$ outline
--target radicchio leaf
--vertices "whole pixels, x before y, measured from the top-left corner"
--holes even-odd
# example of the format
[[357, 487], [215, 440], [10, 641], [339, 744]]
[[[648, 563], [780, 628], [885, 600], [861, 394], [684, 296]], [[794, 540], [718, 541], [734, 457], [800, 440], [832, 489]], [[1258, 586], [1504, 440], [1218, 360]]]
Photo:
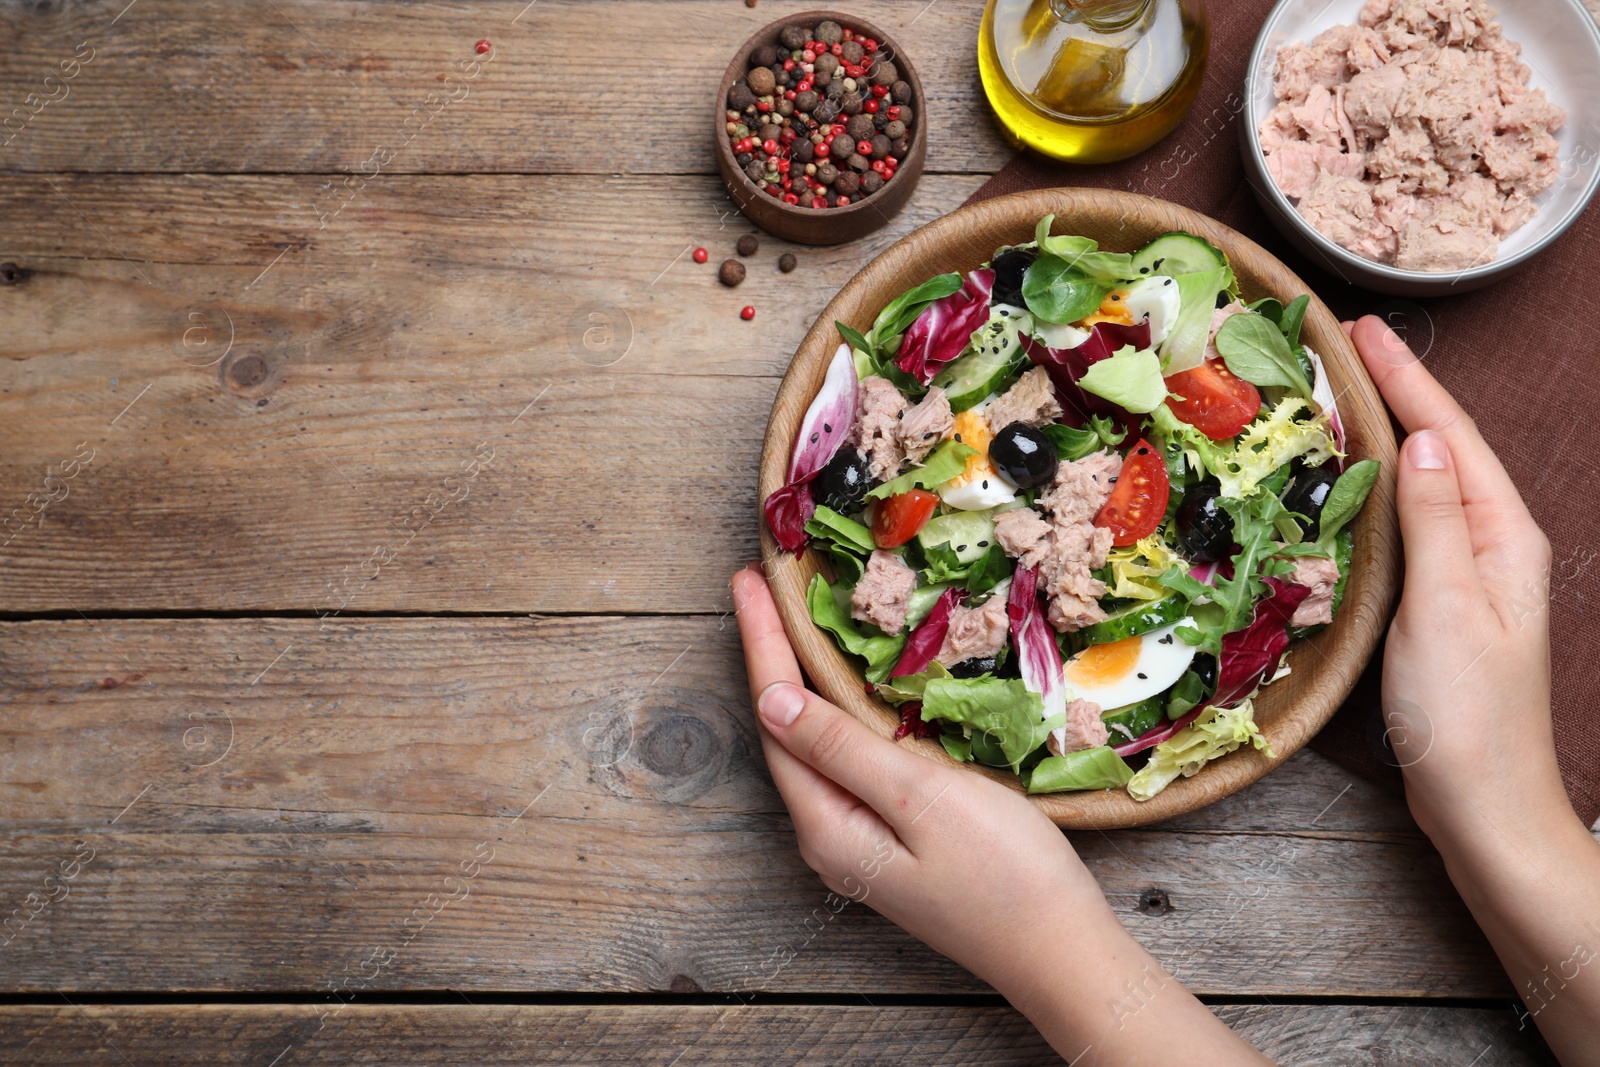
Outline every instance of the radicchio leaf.
[[945, 590], [928, 614], [911, 634], [898, 662], [888, 677], [893, 678], [918, 673], [927, 669], [942, 646], [948, 629], [950, 616], [954, 607], [966, 598], [965, 588], [952, 587]]
[[803, 416], [788, 468], [786, 484], [768, 496], [763, 506], [768, 526], [782, 549], [798, 553], [810, 540], [804, 529], [817, 507], [809, 483], [832, 459], [852, 430], [856, 411], [858, 384], [853, 354], [848, 344], [842, 344], [831, 361], [820, 390]]
[[1311, 590], [1306, 586], [1288, 582], [1276, 577], [1268, 577], [1264, 580], [1271, 593], [1255, 604], [1252, 622], [1246, 627], [1222, 636], [1216, 691], [1208, 703], [1228, 706], [1249, 695], [1277, 665], [1290, 640], [1287, 630], [1290, 618]]
[[1018, 567], [1014, 574], [1007, 603], [1007, 612], [1022, 679], [1029, 691], [1039, 693], [1043, 701], [1043, 718], [1048, 719], [1064, 713], [1067, 706], [1066, 686], [1059, 647], [1040, 607], [1037, 592], [1037, 573], [1034, 568]]
[[1290, 642], [1288, 621], [1311, 590], [1305, 586], [1268, 576], [1265, 580], [1270, 594], [1255, 604], [1252, 622], [1247, 627], [1224, 635], [1221, 642], [1217, 687], [1212, 697], [1198, 705], [1180, 719], [1160, 724], [1138, 737], [1112, 747], [1117, 755], [1125, 757], [1152, 747], [1166, 740], [1196, 719], [1203, 710], [1214, 705], [1227, 707], [1249, 696], [1277, 665]]
[[1034, 364], [1045, 367], [1056, 389], [1058, 398], [1065, 410], [1078, 414], [1080, 424], [1087, 424], [1089, 416], [1098, 414], [1112, 417], [1124, 429], [1138, 425], [1140, 419], [1112, 402], [1082, 389], [1077, 383], [1091, 365], [1107, 358], [1126, 345], [1140, 351], [1151, 347], [1148, 320], [1131, 326], [1101, 321], [1094, 325], [1087, 340], [1075, 348], [1062, 350], [1053, 349], [1030, 337], [1023, 337], [1023, 347]]
[[768, 527], [783, 550], [798, 553], [807, 545], [810, 539], [804, 528], [815, 512], [817, 505], [811, 491], [811, 484], [807, 482], [786, 484], [768, 496], [764, 505], [764, 511]]
[[831, 362], [819, 391], [802, 418], [787, 474], [787, 483], [808, 482], [832, 460], [842, 442], [850, 435], [856, 414], [858, 383], [853, 355], [849, 344], [841, 344]]
[[[1336, 405], [1336, 399], [1327, 376], [1322, 359], [1310, 346], [1302, 346], [1314, 370], [1314, 380], [1311, 400], [1329, 417], [1329, 429], [1337, 450], [1342, 453], [1345, 451], [1345, 434]], [[1340, 472], [1344, 469], [1343, 456], [1336, 459]]]
[[989, 298], [993, 287], [995, 273], [991, 268], [970, 272], [960, 290], [929, 305], [907, 329], [900, 346], [895, 364], [923, 385], [929, 384], [940, 367], [958, 357], [968, 345], [974, 332], [986, 324], [990, 316]]
[[907, 701], [899, 706], [900, 721], [893, 735], [895, 741], [907, 736], [916, 737], [937, 737], [942, 730], [937, 721], [924, 721], [921, 717], [922, 701]]

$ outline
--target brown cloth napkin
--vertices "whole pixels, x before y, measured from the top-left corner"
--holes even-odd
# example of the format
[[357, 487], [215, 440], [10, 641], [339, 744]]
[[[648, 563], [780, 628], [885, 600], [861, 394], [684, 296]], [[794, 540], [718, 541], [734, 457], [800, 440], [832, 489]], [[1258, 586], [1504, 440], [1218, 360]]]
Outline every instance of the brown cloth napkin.
[[[1551, 615], [1554, 726], [1560, 766], [1571, 802], [1587, 826], [1600, 814], [1600, 694], [1591, 608], [1600, 593], [1600, 525], [1589, 492], [1600, 488], [1600, 400], [1600, 348], [1594, 332], [1600, 313], [1600, 214], [1590, 209], [1556, 243], [1514, 276], [1486, 289], [1448, 297], [1404, 301], [1356, 287], [1314, 266], [1278, 234], [1249, 189], [1239, 155], [1238, 129], [1247, 56], [1272, 0], [1239, 0], [1214, 6], [1209, 66], [1197, 102], [1181, 126], [1162, 142], [1128, 161], [1095, 167], [1055, 164], [1025, 152], [974, 193], [969, 203], [1021, 190], [1064, 185], [1093, 186], [1133, 191], [1181, 204], [1233, 227], [1278, 255], [1343, 319], [1373, 312], [1385, 317], [1464, 407], [1496, 451], [1552, 544]], [[1380, 650], [1342, 709], [1310, 744], [1353, 772], [1400, 788], [1397, 758], [1384, 743], [1379, 707]]]

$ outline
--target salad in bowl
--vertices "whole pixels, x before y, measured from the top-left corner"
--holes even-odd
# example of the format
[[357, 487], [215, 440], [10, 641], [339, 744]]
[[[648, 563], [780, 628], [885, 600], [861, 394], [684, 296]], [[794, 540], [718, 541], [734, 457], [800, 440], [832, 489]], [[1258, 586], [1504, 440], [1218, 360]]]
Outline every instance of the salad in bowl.
[[1228, 256], [1199, 235], [1167, 232], [1132, 252], [1108, 252], [1086, 237], [1051, 234], [1053, 216], [1043, 217], [1029, 242], [998, 248], [979, 270], [930, 277], [886, 304], [865, 333], [836, 323], [842, 340], [793, 443], [784, 484], [764, 500], [767, 527], [784, 552], [816, 547], [832, 564], [805, 589], [809, 618], [861, 664], [866, 684], [901, 714], [897, 736], [935, 737], [952, 758], [1010, 770], [1030, 794], [1119, 788], [1140, 802], [1241, 746], [1269, 749], [1253, 713], [1257, 691], [1284, 675], [1290, 644], [1332, 622], [1342, 602], [1353, 553], [1353, 522], [1380, 473], [1376, 460], [1347, 461], [1339, 412], [1320, 358], [1299, 336], [1310, 296], [1281, 294], [1244, 303]]

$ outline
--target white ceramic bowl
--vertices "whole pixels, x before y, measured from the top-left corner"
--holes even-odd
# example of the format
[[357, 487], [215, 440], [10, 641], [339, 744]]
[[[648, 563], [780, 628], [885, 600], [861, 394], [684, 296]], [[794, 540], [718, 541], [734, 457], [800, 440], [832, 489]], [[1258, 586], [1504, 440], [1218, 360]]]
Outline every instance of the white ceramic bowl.
[[1530, 221], [1502, 241], [1497, 256], [1488, 264], [1458, 272], [1423, 272], [1404, 270], [1362, 258], [1327, 239], [1303, 219], [1268, 174], [1258, 138], [1259, 124], [1277, 103], [1272, 80], [1279, 48], [1296, 40], [1307, 41], [1331, 26], [1356, 23], [1364, 0], [1281, 0], [1267, 17], [1248, 60], [1240, 143], [1247, 178], [1257, 197], [1279, 230], [1318, 266], [1355, 285], [1400, 296], [1442, 295], [1482, 287], [1521, 267], [1551, 243], [1583, 212], [1600, 184], [1600, 29], [1580, 0], [1500, 0], [1496, 11], [1508, 39], [1522, 45], [1522, 59], [1532, 70], [1531, 83], [1567, 112], [1566, 125], [1559, 132], [1561, 171], [1557, 182], [1535, 199], [1540, 208]]

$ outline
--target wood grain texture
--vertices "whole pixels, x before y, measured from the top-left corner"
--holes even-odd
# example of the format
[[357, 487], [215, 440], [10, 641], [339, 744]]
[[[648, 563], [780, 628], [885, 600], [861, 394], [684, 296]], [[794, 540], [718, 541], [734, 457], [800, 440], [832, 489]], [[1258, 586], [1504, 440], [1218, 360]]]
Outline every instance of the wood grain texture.
[[[1342, 608], [1331, 627], [1292, 648], [1287, 661], [1293, 672], [1256, 698], [1256, 716], [1274, 754], [1246, 748], [1176, 781], [1150, 801], [1136, 802], [1123, 789], [1029, 797], [1061, 826], [1088, 828], [1135, 826], [1194, 810], [1258, 779], [1308, 741], [1334, 714], [1363, 670], [1388, 622], [1400, 552], [1394, 506], [1395, 440], [1383, 401], [1336, 319], [1313, 292], [1302, 336], [1324, 359], [1346, 433], [1346, 450], [1352, 459], [1373, 458], [1382, 464], [1382, 474], [1353, 525], [1355, 553]], [[1110, 251], [1133, 251], [1163, 233], [1181, 229], [1205, 237], [1228, 254], [1246, 301], [1272, 295], [1287, 301], [1307, 292], [1307, 286], [1266, 250], [1231, 229], [1179, 206], [1134, 194], [1087, 188], [1065, 188], [1015, 194], [966, 207], [917, 231], [868, 264], [829, 304], [801, 345], [775, 401], [763, 449], [760, 488], [763, 500], [783, 485], [799, 422], [814, 397], [839, 343], [835, 320], [866, 331], [881, 308], [896, 296], [935, 274], [976, 269], [996, 248], [1031, 240], [1038, 218], [1055, 214], [1054, 231], [1091, 237]], [[822, 553], [809, 549], [798, 556], [783, 552], [762, 523], [763, 556], [775, 599], [798, 657], [821, 692], [885, 737], [893, 737], [900, 716], [888, 703], [865, 693], [859, 663], [809, 620], [806, 589], [823, 564]], [[956, 764], [934, 739], [905, 738], [899, 741], [948, 766], [961, 766], [1021, 792], [1016, 776], [975, 764]]]
[[[769, 2], [755, 9], [723, 0], [592, 0], [494, 0], [477, 4], [278, 0], [262, 7], [207, 0], [182, 4], [140, 3], [117, 20], [127, 0], [97, 0], [79, 4], [10, 4], [0, 7], [0, 38], [11, 43], [0, 60], [0, 96], [8, 111], [32, 93], [60, 98], [39, 109], [0, 152], [0, 168], [31, 171], [300, 172], [468, 173], [477, 172], [677, 175], [710, 173], [716, 125], [710, 98], [728, 61], [746, 38], [780, 14], [819, 5]], [[983, 0], [873, 0], [870, 18], [898, 40], [921, 72], [928, 90], [929, 169], [990, 175], [1011, 157], [988, 111], [977, 75], [975, 40]], [[44, 84], [82, 43], [96, 52], [75, 78]], [[472, 52], [480, 37], [495, 45], [486, 59]]]
[[[425, 1064], [660, 1065], [679, 1057], [684, 1064], [900, 1064], [1040, 1067], [1062, 1063], [1022, 1016], [1007, 1007], [927, 1007], [715, 1005], [655, 1006], [523, 1006], [477, 1003], [463, 996], [462, 1003], [400, 1006], [243, 1006], [198, 1004], [142, 1007], [54, 1004], [0, 1008], [0, 1063], [49, 1067], [109, 1062], [185, 1064]], [[1458, 1067], [1474, 1062], [1502, 1067], [1554, 1067], [1554, 1060], [1531, 1027], [1519, 1033], [1510, 1010], [1340, 1006], [1227, 1006], [1212, 1011], [1282, 1067]]]
[[[8, 831], [0, 840], [0, 917], [9, 940], [0, 950], [0, 991], [235, 990], [270, 992], [360, 988], [364, 964], [371, 990], [462, 990], [968, 993], [986, 990], [968, 974], [855, 903], [830, 917], [825, 889], [803, 863], [758, 749], [731, 618], [616, 618], [103, 620], [0, 624], [0, 794]], [[1209, 994], [1509, 996], [1508, 983], [1399, 801], [1306, 751], [1254, 787], [1158, 828], [1068, 835], [1133, 933], [1193, 990]], [[431, 899], [461, 893], [411, 937], [405, 923]], [[1141, 892], [1164, 891], [1172, 909], [1141, 907]], [[59, 872], [88, 849], [94, 854], [70, 880]], [[372, 975], [367, 961], [392, 949], [397, 957]], [[463, 891], [462, 863], [481, 867]]]
[[[768, 238], [740, 289], [728, 291], [685, 253], [695, 244], [727, 251], [749, 226], [727, 212], [713, 176], [692, 179], [706, 195], [678, 208], [652, 182], [520, 177], [410, 178], [374, 188], [318, 230], [315, 177], [83, 177], [55, 175], [0, 182], [8, 255], [31, 273], [0, 293], [0, 518], [0, 607], [12, 611], [132, 610], [453, 611], [725, 611], [728, 575], [758, 553], [753, 514], [761, 427], [779, 375], [815, 312], [870, 253], [960, 203], [978, 179], [931, 176], [895, 224], [850, 249], [806, 249]], [[62, 487], [43, 480], [85, 443], [94, 460]], [[644, 230], [622, 209], [640, 197], [653, 198], [663, 222]], [[460, 467], [493, 449], [492, 460], [465, 484]], [[775, 259], [794, 248], [803, 266], [783, 276]], [[577, 228], [548, 210], [555, 201], [587, 220]], [[736, 317], [745, 302], [761, 308], [753, 324]], [[29, 496], [57, 496], [35, 517]]]

